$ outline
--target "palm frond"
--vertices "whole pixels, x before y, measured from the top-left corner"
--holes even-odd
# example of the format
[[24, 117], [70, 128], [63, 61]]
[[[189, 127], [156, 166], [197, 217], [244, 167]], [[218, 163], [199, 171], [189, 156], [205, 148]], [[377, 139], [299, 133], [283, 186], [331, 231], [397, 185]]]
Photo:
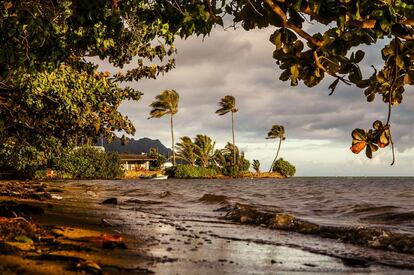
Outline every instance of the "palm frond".
[[215, 113], [221, 116], [222, 115], [226, 114], [229, 112], [236, 112], [239, 110], [236, 108], [236, 104], [235, 99], [234, 97], [230, 95], [226, 95], [225, 97], [221, 98], [221, 99], [218, 104], [219, 108], [220, 107]]
[[273, 125], [271, 129], [268, 133], [266, 139], [271, 139], [280, 138], [285, 139], [285, 133], [284, 126], [280, 125]]
[[152, 109], [150, 112], [150, 117], [148, 118], [159, 118], [167, 114], [175, 115], [178, 111], [179, 94], [174, 90], [164, 90], [163, 92], [155, 97], [155, 101], [153, 102], [149, 105]]

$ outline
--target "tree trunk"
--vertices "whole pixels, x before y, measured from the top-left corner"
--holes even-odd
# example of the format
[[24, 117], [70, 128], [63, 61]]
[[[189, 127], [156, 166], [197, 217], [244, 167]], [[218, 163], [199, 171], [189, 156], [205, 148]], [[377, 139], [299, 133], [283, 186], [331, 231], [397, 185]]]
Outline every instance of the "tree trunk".
[[233, 149], [233, 173], [237, 172], [236, 171], [236, 154], [235, 139], [234, 122], [234, 112], [231, 112], [232, 116], [232, 133]]
[[170, 115], [170, 126], [171, 130], [172, 146], [172, 163], [174, 167], [176, 163], [175, 160], [175, 148], [174, 150], [175, 146], [174, 138], [173, 121], [173, 115]]
[[282, 137], [279, 138], [279, 143], [276, 155], [270, 167], [269, 172], [272, 172], [273, 171], [273, 167], [275, 163], [277, 160], [278, 155], [280, 150], [281, 145]]

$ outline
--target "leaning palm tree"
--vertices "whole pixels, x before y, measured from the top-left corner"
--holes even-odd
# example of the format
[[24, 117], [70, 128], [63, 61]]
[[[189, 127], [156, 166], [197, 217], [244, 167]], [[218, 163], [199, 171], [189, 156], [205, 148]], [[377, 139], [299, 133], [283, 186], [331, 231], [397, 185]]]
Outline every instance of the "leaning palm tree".
[[276, 155], [270, 167], [269, 172], [272, 172], [273, 168], [274, 165], [277, 159], [280, 149], [282, 140], [284, 140], [286, 139], [284, 135], [285, 135], [285, 133], [284, 126], [280, 125], [273, 125], [270, 131], [269, 131], [266, 139], [272, 139], [279, 138], [279, 143]]
[[[220, 108], [215, 112], [215, 113], [221, 116], [226, 114], [231, 111], [232, 131], [233, 146], [235, 147], [235, 143], [234, 124], [234, 113], [238, 111], [237, 107], [236, 109], [236, 104], [235, 99], [234, 97], [230, 95], [226, 95], [226, 96], [222, 98], [218, 104]], [[236, 162], [236, 153], [234, 149], [233, 151], [233, 168], [235, 168]]]
[[147, 119], [154, 118], [159, 118], [167, 114], [171, 115], [170, 116], [170, 124], [172, 143], [172, 162], [175, 167], [175, 161], [174, 138], [173, 121], [173, 117], [178, 111], [179, 94], [174, 90], [165, 90], [154, 98], [157, 99], [149, 105], [153, 108], [150, 112], [150, 117]]
[[260, 164], [259, 160], [253, 160], [252, 167], [256, 172], [256, 173], [260, 173]]
[[194, 166], [196, 161], [195, 145], [192, 141], [190, 137], [186, 136], [180, 138], [180, 142], [176, 144], [177, 150], [177, 158], [181, 159], [188, 163], [189, 165]]
[[215, 143], [211, 138], [206, 135], [197, 134], [194, 140], [194, 151], [197, 157], [197, 161], [200, 166], [204, 167], [208, 167], [214, 155], [215, 151], [214, 146], [215, 148]]

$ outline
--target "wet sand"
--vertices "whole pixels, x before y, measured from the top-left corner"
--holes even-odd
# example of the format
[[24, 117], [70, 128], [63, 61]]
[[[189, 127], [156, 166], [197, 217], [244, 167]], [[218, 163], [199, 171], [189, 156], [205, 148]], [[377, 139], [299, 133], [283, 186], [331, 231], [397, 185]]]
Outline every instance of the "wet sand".
[[[44, 187], [59, 189], [59, 194], [63, 199], [32, 200], [7, 197], [0, 197], [0, 200], [11, 200], [39, 206], [45, 210], [45, 214], [32, 216], [33, 222], [60, 227], [64, 230], [61, 239], [69, 242], [83, 236], [98, 236], [102, 234], [121, 234], [128, 249], [101, 249], [99, 245], [87, 243], [83, 245], [92, 249], [83, 251], [67, 249], [59, 251], [33, 251], [16, 255], [0, 255], [0, 270], [33, 274], [69, 274], [77, 272], [69, 269], [74, 263], [68, 263], [67, 256], [89, 260], [99, 265], [105, 274], [135, 273], [140, 274], [150, 273], [163, 274], [236, 274], [331, 273], [366, 273], [373, 272], [377, 274], [412, 274], [413, 269], [398, 267], [398, 253], [388, 252], [390, 261], [375, 262], [375, 251], [360, 247], [314, 236], [306, 236], [301, 234], [247, 225], [207, 216], [189, 216], [186, 208], [175, 207], [173, 212], [170, 205], [161, 202], [171, 195], [170, 189], [158, 194], [158, 200], [141, 199], [144, 194], [139, 188], [130, 191], [136, 194], [136, 200], [131, 202], [129, 198], [117, 195], [117, 204], [101, 204], [103, 200], [113, 197], [116, 189], [100, 188], [99, 184], [52, 182], [46, 182]], [[63, 255], [60, 261], [58, 257], [28, 257], [28, 255]], [[332, 251], [328, 253], [318, 247], [332, 247]], [[349, 255], [337, 252], [334, 250], [349, 251]]]

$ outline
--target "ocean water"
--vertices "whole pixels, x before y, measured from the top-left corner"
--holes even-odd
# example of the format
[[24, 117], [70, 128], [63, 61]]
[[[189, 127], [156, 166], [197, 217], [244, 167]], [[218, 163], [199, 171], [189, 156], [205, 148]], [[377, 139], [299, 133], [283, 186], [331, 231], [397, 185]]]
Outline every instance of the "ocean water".
[[[403, 233], [408, 239], [414, 237], [414, 178], [340, 178], [299, 177], [286, 179], [229, 179], [219, 180], [201, 179], [197, 180], [175, 179], [161, 180], [77, 181], [59, 183], [55, 185], [65, 185], [64, 202], [70, 204], [100, 204], [103, 199], [114, 197], [118, 198], [118, 205], [114, 207], [102, 205], [101, 207], [116, 210], [108, 219], [117, 219], [116, 223], [124, 225], [129, 234], [140, 236], [145, 231], [163, 236], [170, 234], [188, 234], [187, 229], [193, 234], [203, 235], [214, 240], [235, 240], [258, 245], [286, 246], [340, 258], [354, 258], [385, 265], [414, 269], [414, 255], [385, 250], [368, 248], [359, 245], [345, 244], [338, 240], [270, 229], [257, 226], [239, 224], [225, 219], [226, 211], [237, 203], [245, 204], [267, 212], [287, 213], [303, 220], [318, 224], [342, 228], [379, 228], [394, 232]], [[254, 253], [254, 250], [248, 250], [245, 254]], [[260, 253], [254, 257], [264, 257]]]
[[[211, 212], [211, 208], [217, 207], [200, 203], [200, 198], [206, 194], [211, 194], [224, 197], [228, 203], [240, 203], [252, 205], [260, 208], [273, 209], [292, 214], [297, 217], [320, 224], [331, 225], [356, 226], [369, 226], [385, 228], [393, 231], [414, 234], [414, 178], [363, 178], [359, 177], [335, 178], [305, 177], [301, 178], [275, 179], [237, 179], [215, 180], [184, 180], [172, 179], [164, 181], [141, 180], [137, 181], [124, 181], [116, 183], [117, 191], [127, 199], [131, 197], [145, 197], [159, 200], [159, 194], [167, 191], [172, 194], [163, 199], [170, 209], [174, 209], [174, 205], [190, 209], [188, 214], [193, 213]], [[135, 187], [140, 189], [134, 192]]]

